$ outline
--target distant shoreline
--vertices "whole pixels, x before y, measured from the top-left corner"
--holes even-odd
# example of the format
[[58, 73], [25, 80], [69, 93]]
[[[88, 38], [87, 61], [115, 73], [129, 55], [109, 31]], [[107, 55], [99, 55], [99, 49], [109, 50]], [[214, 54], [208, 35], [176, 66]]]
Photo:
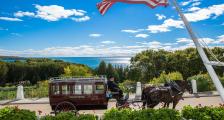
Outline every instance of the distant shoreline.
[[25, 57], [9, 56], [1, 56], [0, 59], [1, 60], [5, 62], [13, 62], [18, 60], [23, 61], [30, 58], [32, 59], [32, 58], [36, 59], [41, 58], [45, 58], [55, 60], [61, 60], [65, 62], [80, 64], [83, 64], [88, 66], [92, 68], [94, 68], [98, 67], [98, 66], [101, 61], [105, 61], [107, 63], [111, 63], [112, 65], [119, 66], [127, 66], [131, 63], [130, 62], [131, 57], [129, 56], [120, 56], [112, 57], [114, 56], [102, 57], [103, 56], [99, 57]]

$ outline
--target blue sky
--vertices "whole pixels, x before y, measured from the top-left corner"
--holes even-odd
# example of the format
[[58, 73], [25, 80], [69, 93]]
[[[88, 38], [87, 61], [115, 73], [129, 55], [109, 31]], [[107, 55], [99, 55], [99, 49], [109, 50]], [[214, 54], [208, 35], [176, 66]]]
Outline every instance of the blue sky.
[[[12, 55], [30, 57], [57, 56], [131, 56], [143, 50], [150, 49], [155, 49], [176, 50], [194, 46], [185, 29], [172, 4], [167, 7], [160, 6], [154, 9], [152, 9], [143, 4], [135, 4], [117, 3], [112, 6], [104, 16], [100, 15], [95, 5], [102, 0], [21, 0], [1, 0], [0, 9], [0, 55]], [[204, 41], [210, 46], [224, 46], [224, 1], [218, 0], [178, 0], [183, 12], [191, 23], [195, 32], [199, 35], [199, 39]]]

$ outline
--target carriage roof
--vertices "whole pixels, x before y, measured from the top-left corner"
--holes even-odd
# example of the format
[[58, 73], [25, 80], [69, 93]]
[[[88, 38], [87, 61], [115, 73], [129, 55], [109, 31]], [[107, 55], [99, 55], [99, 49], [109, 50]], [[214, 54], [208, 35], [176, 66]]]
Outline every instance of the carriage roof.
[[81, 83], [91, 83], [100, 82], [107, 83], [107, 79], [106, 76], [93, 76], [89, 77], [58, 77], [50, 78], [49, 84], [50, 83], [67, 83], [65, 82], [72, 83], [78, 83], [76, 82]]

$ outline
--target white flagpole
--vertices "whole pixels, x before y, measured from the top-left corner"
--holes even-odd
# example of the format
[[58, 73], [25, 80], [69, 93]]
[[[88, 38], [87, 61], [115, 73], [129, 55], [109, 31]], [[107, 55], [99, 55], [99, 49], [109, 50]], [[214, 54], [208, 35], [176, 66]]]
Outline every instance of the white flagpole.
[[224, 101], [224, 89], [218, 77], [211, 64], [209, 64], [210, 62], [203, 49], [197, 37], [194, 33], [191, 26], [187, 20], [185, 16], [181, 11], [178, 5], [176, 0], [173, 0], [173, 3], [177, 11], [185, 25], [186, 28], [189, 34], [195, 45], [200, 56], [201, 57], [204, 64], [209, 74], [212, 79], [213, 83], [214, 83], [216, 88], [220, 95], [223, 103]]

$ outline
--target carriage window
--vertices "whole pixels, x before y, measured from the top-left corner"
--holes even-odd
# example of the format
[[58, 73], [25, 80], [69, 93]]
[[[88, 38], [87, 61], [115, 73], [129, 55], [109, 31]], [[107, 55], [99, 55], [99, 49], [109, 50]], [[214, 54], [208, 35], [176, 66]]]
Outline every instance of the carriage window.
[[74, 85], [73, 89], [73, 93], [76, 94], [82, 94], [82, 92], [81, 85]]
[[84, 94], [92, 94], [93, 93], [93, 89], [92, 85], [84, 85]]
[[62, 85], [62, 94], [68, 94], [68, 86], [66, 85]]
[[103, 93], [104, 93], [104, 85], [102, 84], [96, 84], [95, 92], [96, 94]]
[[60, 93], [59, 90], [59, 85], [52, 85], [52, 91], [54, 95], [56, 95]]

